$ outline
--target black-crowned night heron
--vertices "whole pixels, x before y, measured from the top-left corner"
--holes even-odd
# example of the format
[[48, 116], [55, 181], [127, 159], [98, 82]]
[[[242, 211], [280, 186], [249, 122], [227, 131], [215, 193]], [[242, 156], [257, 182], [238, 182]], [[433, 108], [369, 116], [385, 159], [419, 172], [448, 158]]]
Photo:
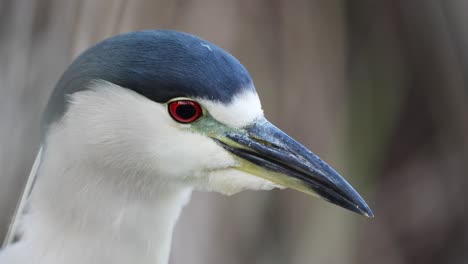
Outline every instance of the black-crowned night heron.
[[52, 95], [44, 116], [43, 140], [32, 176], [38, 175], [28, 200], [28, 210], [19, 209], [20, 228], [10, 233], [10, 238], [19, 233], [21, 237], [18, 242], [9, 244], [0, 254], [0, 264], [118, 263], [168, 263], [172, 231], [182, 208], [189, 200], [192, 190], [214, 191], [230, 195], [245, 189], [257, 190], [287, 187], [319, 196], [330, 202], [363, 215], [372, 216], [372, 212], [356, 191], [335, 171], [310, 151], [264, 119], [262, 108], [251, 78], [246, 70], [235, 58], [215, 45], [191, 35], [172, 31], [144, 31], [124, 34], [106, 40], [89, 49], [76, 59], [62, 76]]

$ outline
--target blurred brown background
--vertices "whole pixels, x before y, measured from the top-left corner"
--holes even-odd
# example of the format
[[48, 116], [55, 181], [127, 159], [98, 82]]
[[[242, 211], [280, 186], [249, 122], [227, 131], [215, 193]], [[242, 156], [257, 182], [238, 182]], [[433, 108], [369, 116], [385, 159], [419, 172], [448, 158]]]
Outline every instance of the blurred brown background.
[[375, 219], [366, 219], [326, 203], [292, 191], [247, 192], [231, 197], [197, 192], [183, 214], [175, 232], [171, 263], [229, 264], [242, 263], [468, 263], [468, 213], [467, 209], [468, 165], [468, 2], [461, 0], [359, 0], [355, 1], [325, 0], [176, 0], [0, 0], [0, 235], [4, 234], [37, 150], [40, 117], [54, 84], [75, 56], [93, 43], [120, 32], [153, 28], [171, 28], [196, 34], [228, 50], [245, 65], [253, 77], [268, 118], [327, 161], [345, 176], [366, 199], [376, 215]]

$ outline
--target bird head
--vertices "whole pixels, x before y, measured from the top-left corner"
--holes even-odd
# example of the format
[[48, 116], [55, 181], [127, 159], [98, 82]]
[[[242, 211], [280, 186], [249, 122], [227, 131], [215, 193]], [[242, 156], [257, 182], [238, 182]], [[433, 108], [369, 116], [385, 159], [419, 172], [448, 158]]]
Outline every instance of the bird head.
[[[63, 75], [52, 95], [44, 119], [44, 133], [47, 145], [65, 141], [71, 151], [64, 154], [71, 159], [78, 152], [86, 164], [131, 176], [131, 184], [138, 184], [146, 189], [153, 189], [157, 185], [180, 185], [202, 190], [232, 194], [245, 189], [255, 189], [290, 188], [320, 197], [330, 202], [363, 215], [372, 216], [372, 212], [357, 192], [333, 169], [313, 153], [269, 122], [264, 116], [260, 101], [249, 73], [233, 56], [215, 45], [192, 35], [171, 31], [144, 31], [123, 34], [103, 41], [87, 50], [75, 60]], [[57, 142], [56, 137], [64, 137]]]

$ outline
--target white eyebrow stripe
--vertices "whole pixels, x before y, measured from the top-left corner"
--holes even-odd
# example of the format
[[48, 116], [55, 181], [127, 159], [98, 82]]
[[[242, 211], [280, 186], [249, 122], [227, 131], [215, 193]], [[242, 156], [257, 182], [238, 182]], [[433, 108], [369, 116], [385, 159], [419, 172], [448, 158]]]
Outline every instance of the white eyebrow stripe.
[[236, 95], [230, 103], [226, 104], [218, 101], [214, 101], [203, 99], [198, 100], [208, 111], [213, 117], [220, 122], [235, 128], [240, 128], [245, 126], [251, 123], [256, 119], [263, 116], [263, 112], [259, 98], [255, 90], [251, 89], [245, 89], [243, 93]]

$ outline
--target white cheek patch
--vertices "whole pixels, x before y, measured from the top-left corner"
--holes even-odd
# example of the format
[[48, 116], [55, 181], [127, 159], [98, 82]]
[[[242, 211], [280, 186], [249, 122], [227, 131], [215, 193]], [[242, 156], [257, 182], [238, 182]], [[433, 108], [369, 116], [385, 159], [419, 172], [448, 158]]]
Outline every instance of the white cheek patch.
[[[234, 169], [238, 164], [231, 154], [210, 138], [190, 130], [187, 125], [182, 125], [174, 121], [168, 113], [165, 105], [154, 102], [132, 91], [99, 79], [90, 84], [89, 89], [71, 95], [68, 110], [60, 123], [62, 140], [55, 140], [61, 144], [65, 142], [70, 145], [66, 149], [72, 149], [76, 159], [85, 158], [86, 163], [95, 166], [95, 160], [100, 169], [116, 171], [123, 173], [111, 176], [113, 181], [124, 182], [128, 188], [150, 193], [158, 189], [154, 186], [176, 183], [195, 187], [200, 190], [215, 191], [227, 194], [233, 194], [245, 189], [268, 190], [280, 186], [256, 176]], [[231, 127], [244, 127], [263, 115], [259, 99], [254, 91], [250, 90], [237, 96], [228, 104], [206, 100], [198, 100], [215, 119]], [[67, 158], [71, 159], [72, 154], [67, 154]]]
[[[61, 123], [66, 129], [66, 136], [63, 141], [75, 145], [70, 147], [75, 152], [81, 149], [86, 152], [81, 155], [92, 161], [99, 160], [100, 166], [108, 166], [127, 172], [139, 171], [138, 173], [151, 176], [155, 175], [166, 178], [187, 177], [199, 171], [210, 169], [221, 169], [233, 166], [237, 163], [230, 154], [210, 138], [192, 131], [186, 125], [182, 125], [173, 120], [168, 113], [165, 105], [151, 101], [145, 97], [130, 90], [103, 80], [96, 80], [90, 84], [89, 90], [78, 92], [70, 96], [69, 107]], [[76, 140], [70, 141], [65, 138], [72, 138]]]
[[204, 105], [213, 118], [214, 118], [220, 122], [230, 126], [236, 128], [244, 127], [252, 122], [256, 119], [263, 116], [263, 112], [259, 98], [257, 94], [254, 90], [250, 89], [246, 89], [244, 92], [236, 96], [229, 104], [203, 99], [197, 100], [203, 105]]

